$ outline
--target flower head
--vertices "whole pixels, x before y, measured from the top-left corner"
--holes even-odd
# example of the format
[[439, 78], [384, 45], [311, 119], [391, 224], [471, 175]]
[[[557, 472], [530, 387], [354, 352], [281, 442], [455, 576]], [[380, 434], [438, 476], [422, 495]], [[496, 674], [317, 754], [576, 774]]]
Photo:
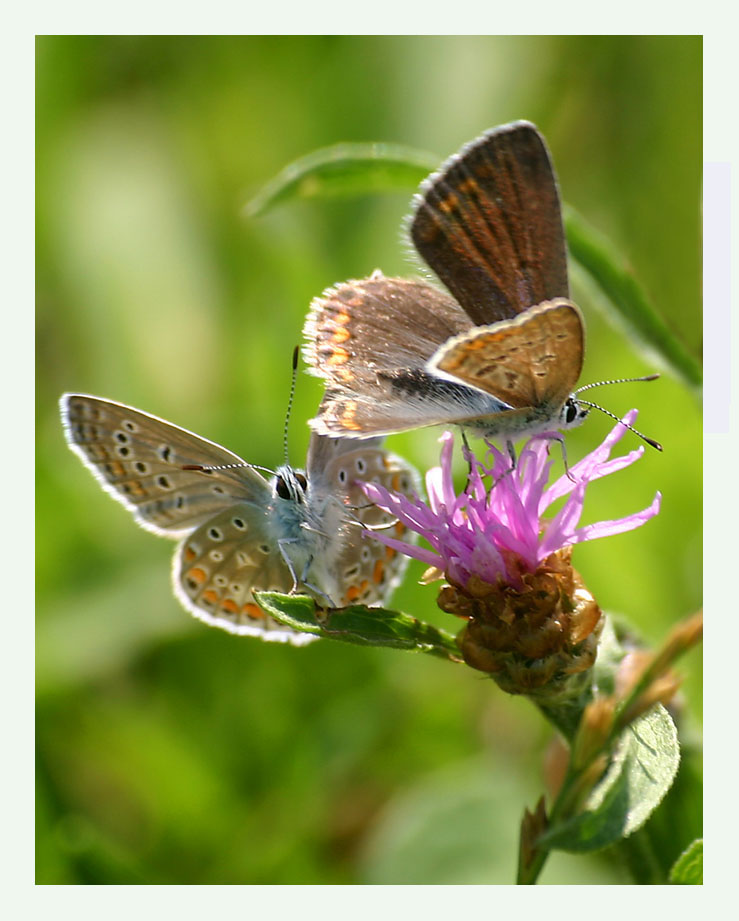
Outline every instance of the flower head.
[[[600, 445], [549, 486], [551, 436], [535, 436], [525, 445], [514, 469], [507, 454], [489, 444], [489, 466], [465, 451], [471, 469], [463, 492], [456, 493], [451, 475], [453, 436], [448, 432], [442, 436], [441, 465], [428, 472], [426, 482], [429, 500], [396, 494], [373, 482], [362, 485], [368, 498], [428, 541], [432, 549], [415, 546], [375, 531], [371, 536], [397, 550], [419, 559], [442, 571], [449, 584], [440, 590], [439, 606], [466, 619], [467, 623], [457, 639], [467, 664], [492, 674], [505, 691], [549, 698], [573, 694], [573, 676], [582, 676], [594, 662], [602, 623], [601, 610], [570, 563], [572, 547], [579, 542], [621, 533], [639, 527], [659, 512], [661, 496], [657, 493], [650, 507], [622, 518], [580, 526], [587, 485], [628, 466], [642, 456], [644, 447], [610, 460], [611, 451], [627, 429], [619, 422]], [[543, 517], [555, 501], [566, 498], [554, 516]], [[622, 420], [631, 426], [637, 414], [633, 409]]]
[[[455, 584], [465, 588], [474, 579], [493, 585], [500, 580], [512, 585], [521, 584], [522, 573], [534, 571], [554, 552], [587, 540], [613, 535], [639, 527], [658, 513], [661, 499], [659, 492], [648, 508], [619, 519], [579, 526], [587, 487], [591, 482], [631, 465], [643, 454], [643, 446], [610, 461], [611, 450], [627, 430], [619, 421], [600, 446], [570, 468], [570, 472], [547, 486], [552, 460], [548, 457], [551, 438], [536, 436], [525, 445], [513, 471], [507, 454], [488, 443], [492, 463], [489, 467], [465, 451], [471, 467], [466, 488], [457, 495], [452, 478], [453, 435], [446, 431], [442, 436], [441, 465], [430, 470], [425, 477], [429, 501], [396, 494], [375, 483], [366, 483], [363, 488], [370, 501], [390, 512], [429, 542], [431, 551], [375, 532], [371, 536], [400, 551], [438, 568]], [[562, 496], [568, 497], [560, 510], [550, 519], [543, 515]], [[630, 425], [636, 419], [636, 409], [623, 418]], [[490, 476], [493, 484], [486, 488], [484, 477]]]

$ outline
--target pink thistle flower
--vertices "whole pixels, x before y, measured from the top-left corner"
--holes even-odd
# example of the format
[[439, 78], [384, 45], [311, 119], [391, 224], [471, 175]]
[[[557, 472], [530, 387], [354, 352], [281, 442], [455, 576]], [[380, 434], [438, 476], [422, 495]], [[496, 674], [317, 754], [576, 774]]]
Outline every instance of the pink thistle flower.
[[[553, 460], [549, 458], [550, 437], [536, 436], [527, 442], [512, 472], [508, 455], [487, 442], [492, 461], [490, 468], [469, 454], [471, 469], [465, 489], [457, 495], [452, 478], [453, 435], [446, 431], [442, 436], [441, 464], [426, 473], [428, 501], [392, 492], [373, 482], [362, 485], [367, 497], [427, 540], [432, 549], [415, 546], [375, 531], [372, 537], [397, 550], [443, 571], [451, 582], [464, 588], [473, 576], [491, 585], [501, 581], [520, 588], [522, 572], [534, 572], [552, 553], [585, 541], [621, 533], [640, 527], [659, 512], [661, 496], [658, 491], [649, 507], [618, 519], [579, 526], [588, 484], [629, 466], [644, 454], [641, 446], [621, 457], [609, 459], [613, 448], [627, 430], [618, 422], [600, 446], [570, 468], [570, 476], [562, 475], [550, 487], [547, 483]], [[546, 511], [562, 496], [568, 497], [560, 510], [550, 519], [543, 518]], [[632, 409], [623, 420], [632, 425], [638, 412]], [[483, 480], [488, 475], [493, 483], [488, 489]]]
[[[442, 435], [441, 465], [429, 471], [426, 478], [429, 500], [394, 493], [374, 482], [362, 485], [369, 499], [426, 539], [431, 549], [419, 547], [373, 530], [372, 537], [443, 572], [449, 584], [441, 588], [437, 604], [444, 610], [468, 621], [456, 639], [467, 664], [492, 675], [503, 690], [536, 698], [542, 706], [578, 697], [586, 689], [603, 625], [601, 609], [570, 562], [573, 545], [637, 528], [659, 513], [661, 497], [658, 492], [650, 506], [622, 518], [580, 526], [587, 485], [628, 466], [643, 455], [643, 447], [611, 460], [610, 453], [627, 429], [619, 421], [600, 446], [570, 468], [569, 472], [548, 485], [552, 461], [549, 457], [551, 436], [535, 436], [524, 447], [514, 470], [507, 454], [489, 444], [490, 467], [465, 451], [471, 469], [463, 492], [455, 492], [452, 476], [453, 435]], [[565, 498], [563, 505], [551, 518], [543, 517], [555, 501]], [[622, 421], [630, 426], [638, 415], [633, 409]]]

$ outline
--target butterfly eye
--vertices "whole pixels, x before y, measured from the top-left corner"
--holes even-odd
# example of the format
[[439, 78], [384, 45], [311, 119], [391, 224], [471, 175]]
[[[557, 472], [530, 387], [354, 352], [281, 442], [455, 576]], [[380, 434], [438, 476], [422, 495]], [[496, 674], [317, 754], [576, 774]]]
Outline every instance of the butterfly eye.
[[290, 491], [284, 477], [278, 475], [275, 485], [275, 490], [278, 497], [287, 500], [291, 499]]
[[570, 399], [569, 398], [565, 406], [565, 422], [568, 424], [572, 424], [578, 416], [578, 408], [574, 400]]
[[307, 478], [301, 473], [295, 473], [295, 477], [302, 490], [305, 491], [307, 490], [308, 484]]

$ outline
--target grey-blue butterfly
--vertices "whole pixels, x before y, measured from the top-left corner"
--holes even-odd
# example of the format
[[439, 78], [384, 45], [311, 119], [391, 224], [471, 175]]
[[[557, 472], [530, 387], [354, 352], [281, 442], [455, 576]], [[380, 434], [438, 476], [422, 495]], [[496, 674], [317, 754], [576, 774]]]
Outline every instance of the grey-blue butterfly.
[[238, 456], [215, 443], [157, 417], [120, 403], [82, 394], [65, 394], [59, 403], [67, 442], [109, 494], [124, 505], [145, 530], [180, 541], [174, 556], [172, 575], [175, 596], [189, 612], [207, 623], [238, 634], [257, 636], [265, 640], [303, 644], [315, 638], [292, 630], [272, 619], [256, 603], [253, 590], [306, 591], [323, 607], [385, 603], [402, 576], [406, 558], [362, 534], [364, 528], [403, 528], [387, 513], [368, 503], [358, 483], [369, 480], [408, 494], [418, 486], [418, 475], [406, 462], [380, 447], [381, 438], [358, 443], [311, 434], [305, 472], [284, 464], [268, 481]]

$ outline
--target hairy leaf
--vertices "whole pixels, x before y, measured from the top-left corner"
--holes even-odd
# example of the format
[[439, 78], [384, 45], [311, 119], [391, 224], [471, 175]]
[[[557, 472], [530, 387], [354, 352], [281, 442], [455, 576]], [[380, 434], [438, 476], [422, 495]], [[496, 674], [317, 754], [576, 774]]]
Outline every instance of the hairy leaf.
[[574, 852], [594, 851], [607, 846], [627, 836], [642, 826], [670, 788], [676, 774], [679, 762], [679, 749], [676, 729], [669, 714], [660, 704], [624, 730], [608, 770], [587, 799], [580, 814], [560, 824], [556, 824], [538, 840], [537, 846]]

